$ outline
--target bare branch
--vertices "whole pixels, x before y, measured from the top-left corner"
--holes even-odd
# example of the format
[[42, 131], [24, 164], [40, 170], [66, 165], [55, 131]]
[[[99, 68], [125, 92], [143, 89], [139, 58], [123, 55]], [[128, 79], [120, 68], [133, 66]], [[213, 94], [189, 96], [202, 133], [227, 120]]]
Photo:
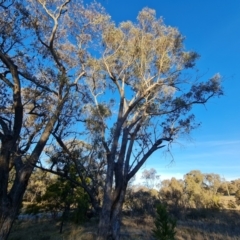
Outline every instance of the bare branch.
[[86, 73], [85, 71], [82, 71], [76, 78], [74, 81], [74, 83], [70, 84], [70, 88], [72, 86], [76, 86], [78, 82]]
[[23, 117], [23, 108], [21, 100], [21, 85], [20, 80], [18, 74], [17, 67], [12, 60], [8, 56], [4, 54], [0, 51], [0, 58], [10, 71], [13, 79], [14, 85], [13, 92], [14, 112], [15, 116], [14, 120], [13, 133], [13, 137], [14, 141], [17, 141], [18, 138], [21, 130]]
[[137, 163], [135, 167], [129, 172], [127, 178], [128, 180], [132, 178], [143, 165], [148, 158], [152, 155], [152, 153], [161, 148], [165, 146], [166, 145], [161, 145], [163, 141], [167, 141], [170, 142], [174, 140], [171, 138], [161, 138], [157, 140], [154, 144], [148, 151], [149, 152], [145, 153], [141, 160]]
[[14, 86], [10, 80], [6, 78], [5, 74], [0, 73], [0, 77], [9, 87], [13, 89], [14, 87]]
[[25, 72], [18, 71], [21, 76], [35, 84], [37, 86], [44, 90], [46, 90], [48, 92], [54, 93], [57, 97], [58, 95], [58, 93], [57, 92], [53, 90], [48, 87], [38, 83], [38, 79], [36, 79], [33, 75], [32, 77], [29, 73]]
[[64, 9], [68, 3], [70, 3], [71, 0], [67, 0], [59, 7], [59, 11], [57, 15], [55, 17], [54, 15], [46, 6], [46, 2], [44, 1], [39, 1], [40, 3], [43, 7], [47, 14], [53, 19], [54, 23], [54, 25], [51, 34], [49, 38], [49, 48], [55, 61], [60, 68], [63, 74], [64, 73], [66, 72], [65, 68], [61, 62], [60, 63], [59, 57], [58, 57], [56, 52], [53, 47], [53, 45], [54, 41], [58, 26], [58, 20], [63, 13], [64, 13]]
[[6, 10], [7, 9], [12, 6], [15, 2], [15, 0], [11, 0], [12, 2], [8, 4], [10, 5], [5, 6], [3, 4], [8, 1], [6, 0], [1, 0], [0, 3], [0, 7], [1, 7]]

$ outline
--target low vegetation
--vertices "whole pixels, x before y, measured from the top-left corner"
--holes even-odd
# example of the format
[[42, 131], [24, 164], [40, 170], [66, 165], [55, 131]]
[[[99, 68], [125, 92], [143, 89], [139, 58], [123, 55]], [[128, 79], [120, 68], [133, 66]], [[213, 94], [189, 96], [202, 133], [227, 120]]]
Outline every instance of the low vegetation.
[[[199, 171], [192, 171], [186, 174], [182, 180], [174, 179], [161, 181], [156, 171], [150, 170], [144, 170], [143, 177], [143, 185], [139, 186], [132, 183], [129, 187], [126, 196], [124, 207], [121, 232], [121, 240], [126, 239], [134, 240], [141, 239], [151, 240], [158, 239], [174, 239], [178, 240], [193, 239], [219, 239], [223, 240], [232, 239], [239, 239], [240, 233], [239, 227], [240, 223], [240, 213], [239, 198], [240, 180], [238, 179], [230, 182], [223, 179], [217, 174], [204, 174]], [[91, 210], [91, 205], [87, 196], [81, 188], [72, 186], [67, 180], [37, 170], [34, 174], [24, 198], [24, 202], [21, 213], [15, 223], [9, 239], [14, 240], [48, 240], [71, 239], [87, 240], [96, 239], [99, 219], [99, 215]], [[34, 188], [39, 191], [33, 191]]]
[[[240, 212], [233, 210], [222, 210], [216, 211], [207, 209], [202, 211], [189, 210], [185, 215], [178, 219], [177, 223], [175, 240], [200, 240], [204, 239], [208, 240], [212, 239], [217, 240], [230, 240], [239, 239], [240, 233], [239, 227], [240, 221]], [[59, 233], [60, 221], [50, 219], [20, 220], [16, 221], [9, 239], [12, 240], [58, 240], [62, 239], [67, 240], [96, 240], [96, 231], [98, 220], [97, 218], [93, 218], [80, 225], [70, 222], [66, 223], [62, 234]], [[121, 236], [120, 240], [154, 240], [152, 234], [152, 230], [154, 226], [154, 218], [150, 216], [132, 217], [124, 215], [122, 223]]]

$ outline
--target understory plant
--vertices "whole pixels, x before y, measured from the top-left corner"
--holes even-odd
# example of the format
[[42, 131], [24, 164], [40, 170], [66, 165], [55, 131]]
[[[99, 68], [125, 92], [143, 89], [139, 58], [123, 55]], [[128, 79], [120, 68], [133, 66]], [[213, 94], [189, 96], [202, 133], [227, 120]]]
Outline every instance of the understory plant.
[[177, 222], [176, 219], [175, 219], [168, 213], [166, 205], [162, 204], [159, 204], [157, 207], [157, 215], [155, 221], [155, 227], [153, 230], [153, 235], [156, 239], [167, 240], [174, 240], [175, 238], [176, 231], [175, 230]]

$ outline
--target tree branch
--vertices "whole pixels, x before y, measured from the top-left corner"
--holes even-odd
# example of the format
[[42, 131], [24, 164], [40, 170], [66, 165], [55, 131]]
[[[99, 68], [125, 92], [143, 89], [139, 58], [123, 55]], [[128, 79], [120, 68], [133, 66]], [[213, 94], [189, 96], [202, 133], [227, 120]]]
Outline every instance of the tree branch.
[[0, 77], [9, 87], [13, 89], [14, 87], [14, 86], [11, 82], [11, 81], [6, 78], [5, 74], [0, 73]]
[[42, 86], [44, 85], [38, 83], [37, 81], [38, 81], [35, 77], [31, 76], [30, 75], [29, 73], [25, 72], [18, 71], [21, 76], [35, 84], [37, 86], [41, 88], [42, 89], [55, 94], [57, 97], [58, 95], [59, 94], [55, 91], [46, 86]]
[[161, 142], [166, 141], [170, 142], [174, 139], [170, 138], [162, 138], [158, 139], [152, 147], [147, 151], [142, 158], [136, 165], [129, 173], [127, 177], [127, 180], [130, 180], [137, 172], [142, 166], [151, 154], [160, 148], [165, 147], [160, 145], [163, 143]]
[[14, 113], [15, 117], [14, 120], [13, 133], [13, 137], [14, 141], [17, 141], [18, 138], [22, 127], [23, 113], [23, 108], [21, 100], [21, 85], [20, 80], [18, 74], [17, 67], [14, 63], [10, 58], [10, 57], [4, 54], [0, 51], [0, 58], [10, 71], [13, 79], [14, 84], [13, 91], [13, 95]]
[[9, 128], [2, 118], [0, 116], [0, 124], [2, 128], [4, 135], [11, 135], [11, 129], [9, 129]]

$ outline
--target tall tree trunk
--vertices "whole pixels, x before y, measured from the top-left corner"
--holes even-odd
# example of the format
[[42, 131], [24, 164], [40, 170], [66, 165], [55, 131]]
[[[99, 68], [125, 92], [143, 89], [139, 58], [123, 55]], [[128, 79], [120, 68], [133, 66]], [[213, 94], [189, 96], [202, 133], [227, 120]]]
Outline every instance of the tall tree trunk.
[[[0, 240], [5, 240], [8, 238], [12, 225], [17, 214], [17, 209], [14, 207], [13, 202], [7, 191], [8, 185], [9, 173], [10, 151], [12, 148], [12, 140], [8, 141], [2, 141], [1, 151], [0, 158]], [[9, 139], [13, 139], [10, 137], [9, 135]]]
[[3, 199], [2, 200], [0, 208], [0, 240], [4, 240], [8, 239], [9, 234], [13, 224], [19, 212], [19, 210], [21, 206], [22, 197], [25, 191], [25, 189], [19, 185], [19, 188], [18, 193], [15, 193], [14, 199], [8, 195], [7, 198]]
[[111, 212], [113, 201], [113, 197], [112, 193], [113, 187], [113, 180], [114, 162], [110, 160], [113, 160], [109, 158], [108, 159], [107, 173], [106, 176], [104, 190], [103, 201], [102, 210], [100, 215], [100, 219], [98, 229], [98, 236], [97, 240], [104, 240], [111, 239], [111, 230], [110, 226], [111, 222], [110, 216], [111, 218]]
[[29, 165], [27, 166], [25, 165], [16, 175], [16, 177], [12, 187], [9, 193], [5, 195], [6, 196], [1, 199], [0, 206], [0, 240], [6, 240], [8, 237], [13, 224], [19, 212], [21, 205], [23, 196], [25, 192], [32, 170], [33, 167]]
[[120, 232], [122, 216], [122, 209], [125, 197], [126, 191], [126, 186], [124, 186], [120, 191], [119, 196], [116, 201], [112, 208], [111, 215], [111, 228], [112, 236], [114, 240], [119, 240], [120, 238]]
[[[16, 209], [13, 209], [13, 207], [6, 203], [1, 202], [0, 213], [0, 239], [2, 240], [6, 240], [8, 237], [12, 226], [14, 221], [17, 214], [17, 213]], [[6, 206], [7, 205], [9, 206]]]
[[105, 191], [104, 196], [102, 209], [101, 213], [100, 218], [98, 229], [98, 236], [97, 240], [106, 240], [110, 238], [111, 236], [111, 230], [110, 226], [111, 222], [110, 215], [111, 217], [111, 210], [112, 204], [111, 191]]
[[10, 144], [7, 142], [2, 141], [2, 144], [0, 152], [0, 240], [6, 240], [9, 234], [13, 223], [16, 218], [22, 202], [23, 196], [27, 187], [29, 179], [32, 173], [34, 166], [39, 158], [40, 154], [41, 154], [52, 131], [60, 113], [63, 107], [64, 102], [61, 100], [54, 115], [50, 119], [47, 123], [45, 128], [40, 138], [26, 164], [23, 163], [21, 153], [18, 157], [18, 152], [14, 157], [14, 163], [16, 174], [13, 185], [8, 193], [9, 169], [10, 157], [13, 151], [16, 153], [17, 146], [16, 144], [17, 138]]
[[126, 190], [126, 186], [125, 186], [120, 189], [115, 190], [116, 194], [117, 192], [117, 196], [114, 200], [109, 193], [108, 196], [104, 196], [104, 199], [102, 209], [102, 213], [101, 213], [99, 225], [98, 230], [98, 236], [97, 240], [108, 240], [106, 239], [113, 240], [119, 240], [120, 238], [120, 231], [122, 215], [122, 208], [125, 196]]

